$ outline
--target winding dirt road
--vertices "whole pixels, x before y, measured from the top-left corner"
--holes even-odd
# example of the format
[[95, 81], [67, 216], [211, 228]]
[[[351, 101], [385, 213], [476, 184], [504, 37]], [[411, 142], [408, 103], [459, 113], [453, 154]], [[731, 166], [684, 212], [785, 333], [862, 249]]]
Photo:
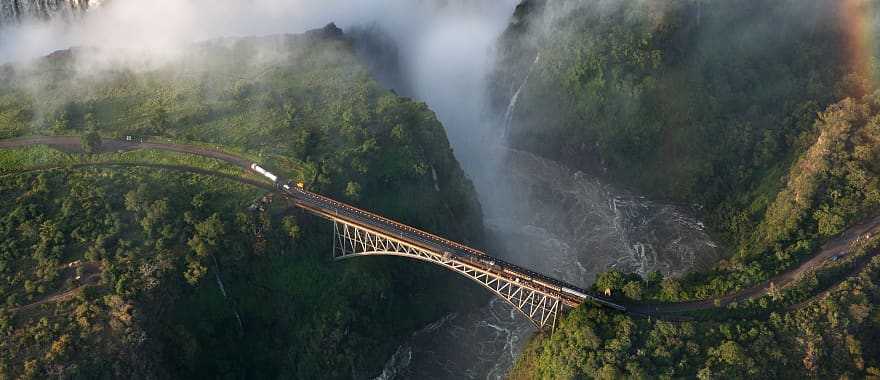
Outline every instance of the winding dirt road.
[[[843, 234], [825, 244], [818, 253], [798, 266], [775, 276], [768, 280], [750, 287], [721, 297], [703, 300], [674, 303], [650, 304], [626, 304], [628, 312], [638, 315], [662, 318], [693, 311], [708, 310], [726, 306], [732, 303], [760, 297], [767, 294], [773, 286], [780, 290], [795, 281], [805, 274], [822, 266], [829, 261], [844, 257], [849, 254], [854, 244], [867, 237], [880, 233], [880, 215], [849, 229]], [[210, 148], [170, 143], [142, 142], [111, 140], [102, 140], [102, 151], [124, 151], [140, 149], [156, 149], [196, 155], [220, 160], [249, 170], [251, 161], [245, 158]], [[83, 164], [61, 165], [31, 168], [24, 171], [45, 170], [60, 167], [110, 166], [129, 167], [153, 167], [221, 177], [266, 189], [272, 189], [272, 185], [267, 183], [213, 171], [180, 165], [172, 165], [141, 163], [96, 163], [94, 164]], [[0, 149], [22, 147], [37, 145], [47, 145], [61, 150], [82, 152], [80, 137], [54, 136], [0, 140]], [[880, 252], [876, 250], [862, 259], [862, 264]], [[864, 265], [856, 265], [854, 271], [864, 270]]]
[[9, 311], [16, 312], [27, 312], [42, 304], [62, 301], [72, 298], [84, 288], [88, 286], [97, 284], [100, 280], [101, 270], [99, 263], [91, 262], [81, 263], [77, 261], [73, 263], [63, 265], [58, 269], [66, 273], [61, 280], [73, 279], [76, 274], [75, 270], [79, 267], [83, 268], [82, 278], [78, 277], [75, 279], [80, 285], [70, 289], [52, 294], [32, 303], [9, 309]]

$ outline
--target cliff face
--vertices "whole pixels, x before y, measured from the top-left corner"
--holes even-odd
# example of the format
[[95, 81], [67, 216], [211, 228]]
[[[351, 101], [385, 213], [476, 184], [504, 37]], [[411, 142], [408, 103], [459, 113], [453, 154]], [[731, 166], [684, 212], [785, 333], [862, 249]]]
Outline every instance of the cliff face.
[[66, 18], [76, 17], [89, 9], [90, 6], [95, 7], [101, 2], [97, 0], [0, 0], [0, 27], [32, 19], [37, 20], [46, 20], [59, 17]]

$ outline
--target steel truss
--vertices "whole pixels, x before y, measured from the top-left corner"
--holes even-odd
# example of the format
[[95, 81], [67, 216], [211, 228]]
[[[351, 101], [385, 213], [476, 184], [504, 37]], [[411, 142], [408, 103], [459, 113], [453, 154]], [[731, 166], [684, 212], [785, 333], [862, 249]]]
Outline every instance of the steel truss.
[[555, 326], [563, 304], [557, 295], [540, 291], [520, 282], [516, 276], [471, 264], [452, 254], [443, 252], [435, 252], [403, 241], [392, 236], [341, 220], [334, 219], [334, 241], [333, 258], [337, 260], [360, 256], [401, 256], [425, 261], [441, 266], [465, 276], [487, 288], [527, 317], [540, 330], [552, 330]]

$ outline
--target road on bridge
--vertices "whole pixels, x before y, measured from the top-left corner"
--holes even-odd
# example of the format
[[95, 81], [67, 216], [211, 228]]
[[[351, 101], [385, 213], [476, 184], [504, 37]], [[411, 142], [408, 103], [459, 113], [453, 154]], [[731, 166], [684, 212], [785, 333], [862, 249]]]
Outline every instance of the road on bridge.
[[[685, 302], [657, 304], [626, 304], [627, 311], [636, 314], [661, 318], [692, 311], [707, 310], [763, 296], [770, 292], [771, 284], [777, 288], [781, 288], [793, 282], [805, 274], [822, 266], [836, 257], [843, 257], [848, 254], [854, 244], [867, 236], [880, 233], [880, 215], [849, 229], [842, 235], [825, 244], [818, 253], [797, 267], [781, 273], [766, 281], [736, 292], [716, 298]], [[116, 140], [102, 140], [102, 149], [108, 151], [147, 149], [154, 149], [185, 153], [216, 159], [239, 166], [244, 169], [250, 169], [251, 160], [218, 150], [199, 146], [169, 143], [124, 141]], [[80, 137], [60, 136], [49, 136], [0, 140], [0, 149], [42, 145], [52, 146], [66, 151], [81, 151]], [[446, 244], [447, 240], [428, 234], [417, 238], [427, 243], [441, 243]], [[483, 253], [453, 242], [450, 247], [473, 253]], [[517, 268], [553, 282], [559, 282], [522, 268]], [[878, 254], [880, 250], [875, 250], [862, 260], [867, 260]], [[254, 181], [241, 178], [242, 183], [256, 185]], [[396, 226], [398, 223], [382, 218], [383, 222]], [[108, 164], [78, 164], [72, 166], [91, 166]], [[860, 271], [865, 265], [857, 265], [853, 273]], [[352, 207], [354, 215], [361, 210]], [[217, 174], [199, 169], [205, 174]], [[404, 229], [399, 230], [403, 233], [410, 233]], [[845, 277], [832, 286], [844, 281]], [[329, 198], [320, 197], [333, 202]], [[331, 205], [324, 200], [325, 205]]]

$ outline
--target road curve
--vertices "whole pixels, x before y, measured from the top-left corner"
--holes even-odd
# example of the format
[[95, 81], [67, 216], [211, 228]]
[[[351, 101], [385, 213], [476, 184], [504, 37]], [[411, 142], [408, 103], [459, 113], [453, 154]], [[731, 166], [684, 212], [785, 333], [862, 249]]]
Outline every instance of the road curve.
[[[794, 282], [804, 274], [818, 268], [834, 257], [842, 257], [848, 254], [853, 244], [867, 235], [880, 233], [880, 215], [850, 228], [843, 234], [825, 244], [818, 253], [798, 266], [775, 276], [759, 284], [719, 297], [709, 299], [674, 303], [635, 303], [626, 305], [627, 311], [636, 315], [675, 319], [675, 316], [683, 313], [725, 307], [732, 303], [760, 297], [768, 293], [772, 285], [780, 289]], [[218, 150], [199, 146], [169, 143], [123, 141], [117, 140], [102, 140], [102, 150], [107, 151], [146, 149], [154, 149], [185, 153], [216, 159], [238, 166], [244, 169], [250, 169], [251, 160]], [[0, 149], [42, 145], [52, 146], [67, 151], [81, 151], [80, 137], [60, 136], [47, 136], [0, 140]], [[273, 189], [270, 184], [213, 171], [180, 165], [145, 164], [135, 163], [96, 163], [87, 164], [57, 165], [65, 167], [104, 166], [140, 166], [187, 171], [200, 174], [222, 177], [266, 189]], [[879, 254], [880, 250], [874, 250], [864, 260]], [[865, 266], [857, 265], [855, 270], [860, 271]], [[44, 167], [31, 170], [45, 170], [52, 167]], [[843, 278], [832, 286], [842, 282]]]
[[[737, 303], [763, 296], [770, 292], [771, 285], [781, 289], [794, 282], [803, 275], [820, 267], [835, 257], [842, 258], [849, 254], [853, 249], [853, 245], [864, 238], [880, 233], [880, 215], [854, 226], [822, 246], [819, 252], [796, 267], [781, 273], [763, 282], [741, 290], [719, 297], [709, 299], [674, 303], [645, 304], [633, 304], [627, 305], [628, 310], [638, 314], [660, 317], [664, 316], [728, 306], [732, 303]], [[865, 262], [880, 252], [880, 250], [875, 250], [862, 259]], [[856, 265], [854, 272], [858, 272], [864, 269], [864, 265]], [[844, 277], [833, 286], [843, 281]]]

